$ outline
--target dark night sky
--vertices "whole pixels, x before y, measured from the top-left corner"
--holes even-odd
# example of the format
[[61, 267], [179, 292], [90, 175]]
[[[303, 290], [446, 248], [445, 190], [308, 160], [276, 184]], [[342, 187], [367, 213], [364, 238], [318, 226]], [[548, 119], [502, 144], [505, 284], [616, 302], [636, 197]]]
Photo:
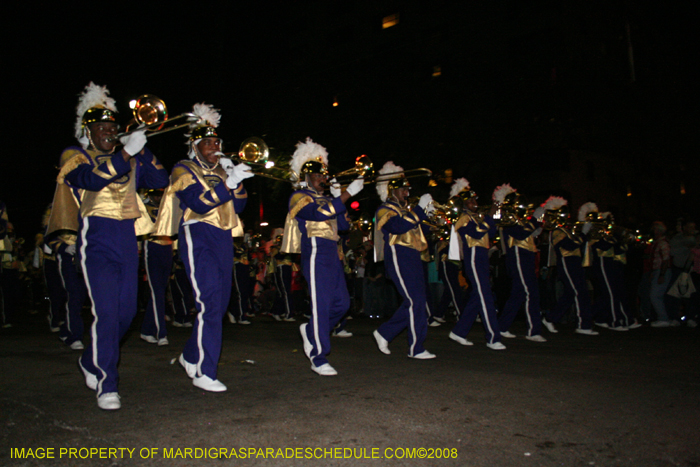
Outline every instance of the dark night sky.
[[[389, 158], [406, 168], [427, 167], [436, 172], [452, 166], [456, 176], [467, 176], [477, 189], [487, 192], [507, 180], [517, 187], [520, 161], [536, 154], [541, 161], [568, 148], [593, 151], [635, 164], [635, 168], [655, 168], [659, 161], [681, 165], [690, 173], [697, 173], [698, 122], [695, 61], [697, 9], [690, 6], [652, 6], [652, 2], [612, 1], [559, 2], [537, 1], [468, 2], [415, 0], [406, 2], [284, 2], [197, 2], [181, 8], [173, 2], [143, 2], [136, 8], [123, 3], [97, 7], [70, 2], [55, 3], [50, 10], [37, 3], [6, 9], [4, 60], [6, 115], [5, 160], [0, 193], [21, 236], [30, 236], [38, 230], [42, 208], [51, 201], [58, 157], [64, 147], [71, 145], [77, 95], [90, 80], [109, 87], [125, 123], [129, 117], [127, 101], [147, 92], [164, 98], [172, 116], [190, 110], [193, 102], [209, 102], [222, 110], [221, 132], [230, 152], [249, 136], [264, 136], [277, 157], [290, 155], [296, 141], [309, 136], [329, 149], [331, 166], [346, 170], [358, 154], [369, 153], [378, 169]], [[280, 223], [290, 187], [259, 181], [248, 190], [262, 196], [271, 221]], [[181, 132], [153, 138], [148, 144], [168, 168], [186, 154]], [[630, 24], [635, 54], [637, 81], [630, 84], [624, 24]], [[400, 24], [382, 32], [381, 17], [399, 12]], [[250, 206], [244, 216], [249, 226], [255, 220], [256, 206]], [[442, 77], [430, 77], [435, 65], [441, 65]], [[697, 189], [697, 177], [692, 177], [687, 189]], [[341, 106], [330, 106], [336, 96]]]

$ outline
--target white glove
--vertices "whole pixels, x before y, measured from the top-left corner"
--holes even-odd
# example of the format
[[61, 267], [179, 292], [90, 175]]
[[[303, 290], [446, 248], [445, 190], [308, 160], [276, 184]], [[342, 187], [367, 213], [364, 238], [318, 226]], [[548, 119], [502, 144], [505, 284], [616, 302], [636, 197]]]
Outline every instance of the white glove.
[[337, 183], [336, 177], [329, 181], [331, 182], [330, 188], [330, 192], [331, 194], [334, 198], [338, 198], [342, 194], [342, 190], [339, 183]]
[[425, 210], [426, 208], [433, 200], [432, 196], [430, 194], [426, 193], [420, 197], [418, 204], [418, 206]]
[[71, 244], [73, 245], [70, 245], [65, 248], [65, 252], [70, 255], [73, 256], [76, 254], [76, 244]]
[[363, 189], [364, 185], [364, 181], [362, 177], [355, 179], [347, 188], [346, 191], [352, 196], [354, 196], [359, 193]]
[[588, 222], [585, 222], [582, 228], [582, 232], [585, 234], [588, 234], [592, 227], [592, 223]]
[[252, 173], [251, 169], [248, 165], [241, 163], [242, 164], [235, 165], [231, 171], [226, 181], [226, 184], [229, 189], [233, 189], [237, 187], [243, 180], [254, 176], [254, 173]]
[[123, 150], [131, 156], [133, 156], [141, 152], [147, 141], [147, 138], [145, 134], [145, 129], [141, 129], [143, 130], [138, 130], [131, 134], [120, 138], [120, 141], [124, 146]]
[[234, 164], [232, 160], [226, 157], [220, 157], [219, 162], [219, 163], [224, 170], [225, 170], [228, 175], [230, 175], [234, 167]]
[[536, 208], [534, 212], [534, 217], [537, 221], [541, 221], [544, 215], [545, 211], [545, 209], [541, 206], [540, 206]]

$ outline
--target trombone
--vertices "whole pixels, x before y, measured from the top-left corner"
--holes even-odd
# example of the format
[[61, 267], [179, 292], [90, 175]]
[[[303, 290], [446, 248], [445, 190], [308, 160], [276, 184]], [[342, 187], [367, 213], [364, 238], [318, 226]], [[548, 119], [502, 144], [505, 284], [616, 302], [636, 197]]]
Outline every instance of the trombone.
[[236, 163], [244, 163], [250, 166], [254, 175], [279, 181], [292, 182], [286, 178], [281, 178], [270, 174], [264, 171], [275, 167], [274, 161], [269, 160], [269, 147], [263, 139], [258, 137], [250, 137], [241, 143], [238, 153], [224, 153], [224, 156], [230, 159]]
[[[356, 158], [354, 167], [328, 177], [332, 180], [334, 177], [337, 181], [340, 177], [351, 177], [353, 180], [362, 177], [365, 184], [377, 183], [390, 180], [399, 176], [404, 176], [405, 178], [422, 177], [428, 177], [432, 176], [432, 171], [426, 168], [413, 169], [384, 174], [376, 174], [371, 159], [366, 155], [361, 155]], [[348, 185], [352, 180], [346, 183], [338, 181], [343, 186]]]
[[[144, 94], [137, 99], [133, 109], [133, 118], [126, 127], [126, 131], [110, 138], [110, 141], [114, 141], [138, 131], [143, 130], [149, 131], [147, 136], [153, 136], [165, 133], [189, 126], [189, 125], [197, 122], [201, 119], [193, 113], [184, 113], [172, 118], [168, 118], [168, 112], [164, 101], [156, 96], [148, 94]], [[165, 127], [166, 123], [170, 124], [174, 121], [183, 118], [188, 118], [186, 123]], [[132, 130], [128, 128], [134, 125], [144, 125]]]

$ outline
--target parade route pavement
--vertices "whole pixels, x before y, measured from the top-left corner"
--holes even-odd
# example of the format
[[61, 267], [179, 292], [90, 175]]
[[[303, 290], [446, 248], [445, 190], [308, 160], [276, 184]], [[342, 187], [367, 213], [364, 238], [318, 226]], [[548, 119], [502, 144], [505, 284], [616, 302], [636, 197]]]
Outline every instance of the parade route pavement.
[[700, 466], [700, 331], [686, 328], [652, 329], [648, 326], [623, 333], [600, 329], [600, 336], [582, 336], [563, 326], [558, 334], [545, 333], [546, 344], [524, 340], [524, 323], [517, 320], [511, 331], [520, 337], [504, 340], [507, 351], [487, 350], [482, 327], [477, 322], [468, 338], [476, 344], [467, 348], [447, 339], [451, 324], [429, 329], [425, 348], [438, 355], [435, 360], [409, 360], [405, 332], [390, 344], [391, 355], [380, 354], [371, 333], [381, 322], [360, 317], [348, 322], [351, 338], [332, 338], [330, 361], [340, 375], [326, 378], [313, 373], [303, 351], [298, 329], [300, 323], [277, 322], [262, 315], [249, 326], [224, 324], [224, 343], [218, 378], [229, 387], [226, 393], [208, 393], [194, 387], [182, 368], [175, 362], [192, 329], [168, 327], [170, 346], [158, 347], [139, 339], [140, 313], [122, 347], [120, 370], [121, 411], [105, 412], [97, 407], [94, 393], [87, 388], [76, 364], [80, 352], [70, 351], [48, 328], [43, 316], [33, 315], [15, 327], [0, 332], [0, 466], [111, 466], [144, 465], [202, 466], [333, 466], [337, 465], [442, 466]]

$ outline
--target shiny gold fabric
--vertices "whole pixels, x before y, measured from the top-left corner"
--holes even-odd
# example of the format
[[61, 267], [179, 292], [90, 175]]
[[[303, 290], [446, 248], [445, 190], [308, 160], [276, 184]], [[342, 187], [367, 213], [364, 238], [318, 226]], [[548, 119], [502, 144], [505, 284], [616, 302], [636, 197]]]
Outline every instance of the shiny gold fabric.
[[[480, 214], [470, 213], [467, 212], [462, 214], [455, 224], [455, 231], [457, 231], [471, 222], [475, 222], [477, 225], [476, 230], [479, 232], [487, 232], [490, 230], [490, 226], [485, 222]], [[485, 233], [481, 238], [474, 238], [465, 234], [463, 239], [468, 248], [480, 247], [488, 249], [490, 248], [490, 241], [489, 234]]]
[[[293, 194], [290, 200], [290, 209], [285, 221], [283, 240], [280, 251], [283, 253], [301, 253], [301, 234], [296, 217], [299, 212], [308, 204], [315, 203], [318, 205], [318, 210], [324, 214], [330, 216], [336, 214], [334, 207], [331, 203], [325, 196], [302, 191], [298, 191]], [[305, 221], [308, 238], [312, 237], [323, 238], [335, 241], [339, 239], [338, 233], [337, 220], [334, 218], [323, 221]]]
[[[232, 230], [232, 236], [243, 236], [242, 228], [236, 229], [240, 223], [234, 208], [232, 200], [217, 206], [204, 214], [198, 214], [187, 207], [183, 212], [179, 205], [179, 200], [175, 194], [196, 183], [200, 184], [204, 190], [200, 198], [205, 204], [216, 205], [203, 197], [210, 192], [216, 203], [218, 198], [207, 180], [209, 178], [220, 183], [225, 183], [226, 175], [224, 169], [218, 166], [213, 170], [204, 168], [192, 161], [182, 161], [178, 164], [186, 167], [176, 166], [171, 175], [171, 183], [165, 191], [159, 209], [159, 216], [152, 234], [157, 235], [173, 236], [177, 234], [181, 218], [183, 222], [194, 221], [206, 223], [223, 230]], [[239, 191], [243, 191], [239, 186]]]

